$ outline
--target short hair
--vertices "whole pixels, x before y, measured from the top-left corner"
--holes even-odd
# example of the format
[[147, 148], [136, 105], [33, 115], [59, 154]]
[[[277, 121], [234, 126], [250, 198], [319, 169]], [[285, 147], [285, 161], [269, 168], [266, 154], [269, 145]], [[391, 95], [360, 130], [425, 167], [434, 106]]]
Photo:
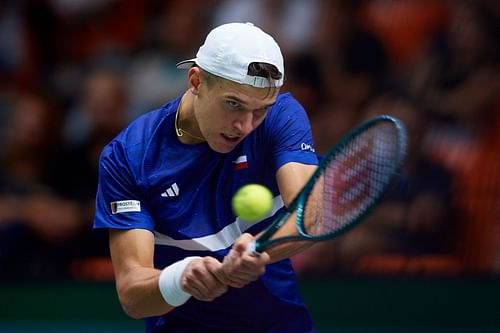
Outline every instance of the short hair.
[[[266, 78], [270, 84], [270, 89], [275, 88], [274, 81], [282, 78], [283, 74], [279, 72], [276, 66], [266, 63], [257, 62], [249, 63], [247, 75], [256, 76]], [[217, 81], [223, 78], [210, 73], [202, 69], [203, 76], [209, 87], [213, 86]]]
[[256, 76], [266, 78], [269, 82], [271, 87], [275, 88], [274, 81], [282, 78], [283, 74], [279, 72], [276, 66], [266, 63], [254, 62], [249, 64], [248, 70], [247, 74], [251, 76]]

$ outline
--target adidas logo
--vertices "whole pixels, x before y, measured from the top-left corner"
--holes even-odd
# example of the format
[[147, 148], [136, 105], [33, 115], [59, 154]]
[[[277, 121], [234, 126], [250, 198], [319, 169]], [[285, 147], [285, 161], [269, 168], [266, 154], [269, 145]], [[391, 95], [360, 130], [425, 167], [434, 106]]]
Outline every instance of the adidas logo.
[[165, 190], [165, 192], [161, 193], [161, 196], [164, 197], [175, 197], [179, 195], [179, 188], [177, 184], [175, 183], [173, 183], [170, 187]]

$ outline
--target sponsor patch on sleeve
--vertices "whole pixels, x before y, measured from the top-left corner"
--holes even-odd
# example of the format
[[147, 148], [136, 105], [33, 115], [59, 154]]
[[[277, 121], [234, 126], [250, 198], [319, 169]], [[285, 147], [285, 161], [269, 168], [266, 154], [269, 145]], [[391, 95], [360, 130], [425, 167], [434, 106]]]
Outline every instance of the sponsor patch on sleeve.
[[125, 200], [121, 201], [110, 202], [111, 208], [112, 214], [115, 214], [127, 212], [140, 212], [141, 210], [140, 201], [136, 200]]

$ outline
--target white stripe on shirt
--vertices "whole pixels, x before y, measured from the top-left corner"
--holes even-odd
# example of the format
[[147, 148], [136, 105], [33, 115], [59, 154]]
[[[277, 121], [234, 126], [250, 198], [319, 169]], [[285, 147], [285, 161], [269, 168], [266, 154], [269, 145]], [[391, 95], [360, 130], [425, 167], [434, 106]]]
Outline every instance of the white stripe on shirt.
[[155, 239], [155, 245], [165, 245], [179, 248], [190, 251], [216, 251], [225, 249], [231, 246], [234, 242], [241, 234], [254, 225], [273, 215], [284, 206], [281, 196], [278, 196], [273, 199], [273, 205], [271, 211], [264, 218], [251, 222], [245, 221], [238, 218], [232, 223], [228, 225], [217, 233], [197, 238], [177, 240], [156, 231], [154, 231]]

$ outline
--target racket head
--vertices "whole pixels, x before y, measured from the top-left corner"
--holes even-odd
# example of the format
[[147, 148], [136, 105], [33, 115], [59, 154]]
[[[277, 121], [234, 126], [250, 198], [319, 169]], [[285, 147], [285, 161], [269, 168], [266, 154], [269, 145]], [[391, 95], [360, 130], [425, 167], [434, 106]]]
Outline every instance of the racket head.
[[407, 133], [405, 127], [398, 119], [391, 116], [383, 115], [371, 119], [352, 130], [336, 145], [327, 153], [301, 194], [297, 206], [297, 228], [302, 239], [319, 240], [329, 239], [345, 232], [364, 219], [379, 201], [385, 191], [399, 171], [406, 155], [407, 143]]
[[[320, 241], [330, 239], [345, 232], [363, 220], [380, 199], [382, 195], [400, 169], [406, 153], [407, 143], [407, 135], [405, 127], [398, 119], [391, 116], [383, 115], [373, 118], [354, 128], [339, 141], [322, 159], [318, 167], [300, 192], [288, 207], [277, 217], [275, 221], [256, 241], [255, 252], [261, 252], [270, 247], [283, 242], [297, 240]], [[299, 234], [272, 239], [272, 235], [287, 221], [294, 212], [296, 212], [296, 227]]]

